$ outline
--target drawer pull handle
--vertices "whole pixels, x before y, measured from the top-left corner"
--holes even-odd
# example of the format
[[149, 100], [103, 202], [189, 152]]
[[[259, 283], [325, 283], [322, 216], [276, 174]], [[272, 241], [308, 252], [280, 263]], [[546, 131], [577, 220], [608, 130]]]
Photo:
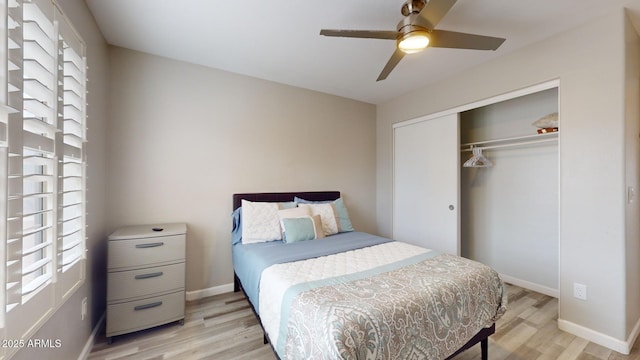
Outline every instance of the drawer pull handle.
[[157, 272], [153, 273], [136, 275], [135, 278], [136, 279], [146, 279], [151, 278], [158, 277], [163, 275], [163, 272]]
[[139, 248], [149, 248], [162, 246], [165, 244], [162, 242], [155, 242], [157, 243], [152, 243], [138, 244], [134, 247]]
[[143, 305], [135, 306], [133, 310], [138, 311], [152, 308], [157, 307], [162, 305], [162, 301], [158, 301], [158, 302], [151, 303]]

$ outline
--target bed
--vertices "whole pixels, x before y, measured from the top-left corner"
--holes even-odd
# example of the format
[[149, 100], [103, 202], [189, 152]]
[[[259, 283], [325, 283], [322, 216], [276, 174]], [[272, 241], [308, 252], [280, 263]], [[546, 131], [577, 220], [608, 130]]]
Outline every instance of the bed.
[[[346, 209], [338, 191], [322, 192], [248, 193], [233, 195], [232, 255], [234, 270], [234, 291], [243, 291], [263, 328], [265, 343], [270, 343], [278, 359], [449, 359], [480, 342], [482, 359], [488, 359], [488, 337], [495, 332], [495, 323], [506, 311], [506, 290], [497, 273], [490, 268], [477, 262], [357, 231], [352, 228]], [[274, 211], [277, 215], [277, 230], [285, 232], [282, 240], [264, 240], [268, 231], [275, 237]]]

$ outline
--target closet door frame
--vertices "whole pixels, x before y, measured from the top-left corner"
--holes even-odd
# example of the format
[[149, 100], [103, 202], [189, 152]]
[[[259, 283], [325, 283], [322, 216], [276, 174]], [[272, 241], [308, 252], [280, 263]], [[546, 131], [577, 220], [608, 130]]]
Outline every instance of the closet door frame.
[[[396, 164], [396, 148], [395, 129], [426, 121], [428, 121], [452, 115], [457, 113], [459, 119], [459, 114], [463, 112], [508, 100], [554, 88], [560, 88], [560, 79], [552, 80], [502, 94], [492, 97], [431, 114], [422, 115], [412, 119], [392, 124], [393, 131], [392, 168], [393, 173], [392, 178], [392, 217], [391, 221], [392, 227], [392, 238], [396, 239], [396, 201], [395, 197], [396, 191], [396, 176], [395, 172]], [[459, 207], [460, 185], [460, 179], [458, 175], [457, 181], [458, 187], [458, 203], [455, 210], [458, 214], [457, 228], [458, 238], [458, 255], [460, 255], [460, 211]], [[558, 245], [560, 248], [562, 241], [560, 235], [561, 219], [559, 219], [559, 224]], [[558, 273], [559, 283], [562, 271], [561, 263], [559, 257], [558, 261], [559, 269]], [[562, 133], [559, 133], [558, 144], [559, 152], [561, 148], [561, 139]], [[561, 178], [561, 171], [562, 167], [559, 161], [559, 170], [558, 177]], [[458, 135], [457, 145], [459, 150], [460, 139]], [[559, 202], [559, 215], [561, 205]], [[560, 191], [560, 187], [558, 183], [558, 191]], [[458, 132], [459, 130], [459, 121], [458, 122]]]

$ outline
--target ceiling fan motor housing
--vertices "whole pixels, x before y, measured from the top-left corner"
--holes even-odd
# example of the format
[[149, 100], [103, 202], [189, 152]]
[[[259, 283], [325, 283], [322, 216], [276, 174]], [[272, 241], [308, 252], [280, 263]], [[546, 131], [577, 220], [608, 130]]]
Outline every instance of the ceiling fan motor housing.
[[414, 13], [420, 13], [426, 4], [428, 2], [425, 0], [408, 0], [402, 5], [401, 12], [403, 16], [407, 16]]
[[399, 37], [402, 37], [402, 35], [405, 35], [414, 31], [428, 31], [428, 29], [420, 25], [416, 25], [417, 21], [415, 20], [419, 17], [419, 13], [412, 13], [404, 18], [399, 22], [397, 26], [397, 30], [399, 33]]

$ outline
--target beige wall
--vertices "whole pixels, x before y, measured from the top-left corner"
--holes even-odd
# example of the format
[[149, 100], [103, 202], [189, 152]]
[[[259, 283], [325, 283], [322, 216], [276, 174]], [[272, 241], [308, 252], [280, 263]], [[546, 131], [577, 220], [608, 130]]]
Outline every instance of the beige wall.
[[[26, 348], [19, 351], [13, 359], [56, 359], [65, 360], [77, 358], [83, 349], [93, 329], [104, 312], [106, 300], [106, 277], [105, 270], [106, 248], [105, 244], [106, 230], [106, 131], [108, 115], [107, 105], [108, 61], [108, 48], [92, 16], [83, 0], [56, 0], [87, 44], [88, 82], [88, 106], [87, 110], [88, 142], [87, 154], [88, 158], [87, 203], [87, 246], [86, 281], [33, 337], [33, 339], [60, 339], [62, 346], [56, 349], [40, 348]], [[85, 296], [88, 300], [89, 313], [85, 321], [81, 320], [81, 302]]]
[[627, 275], [626, 282], [627, 289], [626, 300], [627, 318], [626, 329], [627, 333], [631, 332], [637, 320], [640, 316], [640, 266], [640, 190], [640, 164], [638, 157], [640, 150], [640, 37], [627, 18], [625, 25], [626, 55], [625, 113], [626, 119], [626, 185], [635, 187], [635, 197], [632, 202], [627, 204], [626, 219], [626, 271]]
[[108, 134], [109, 159], [108, 174], [108, 216], [110, 230], [122, 225], [164, 222], [186, 222], [188, 226], [187, 247], [187, 291], [196, 291], [231, 284], [233, 276], [230, 241], [232, 194], [238, 192], [262, 192], [324, 190], [341, 190], [356, 230], [375, 232], [375, 106], [368, 104], [141, 53], [114, 47], [110, 51], [111, 76], [110, 105], [111, 117]]
[[[456, 75], [438, 83], [377, 106], [377, 230], [383, 235], [391, 235], [392, 167], [392, 124], [401, 121], [467, 104], [553, 79], [560, 79], [559, 101], [561, 121], [560, 145], [560, 313], [561, 325], [571, 327], [571, 331], [585, 330], [581, 335], [608, 341], [609, 346], [623, 346], [638, 318], [639, 303], [627, 304], [626, 275], [637, 278], [638, 274], [627, 274], [627, 270], [638, 265], [625, 265], [625, 260], [637, 263], [638, 257], [625, 258], [625, 213], [626, 191], [625, 167], [624, 56], [625, 15], [622, 8], [597, 20]], [[587, 284], [589, 300], [583, 301], [572, 298], [573, 282]], [[640, 156], [633, 152], [626, 155], [626, 160], [638, 164]], [[638, 238], [629, 239], [637, 247]], [[628, 319], [626, 313], [635, 315]], [[628, 101], [637, 103], [637, 98]]]

